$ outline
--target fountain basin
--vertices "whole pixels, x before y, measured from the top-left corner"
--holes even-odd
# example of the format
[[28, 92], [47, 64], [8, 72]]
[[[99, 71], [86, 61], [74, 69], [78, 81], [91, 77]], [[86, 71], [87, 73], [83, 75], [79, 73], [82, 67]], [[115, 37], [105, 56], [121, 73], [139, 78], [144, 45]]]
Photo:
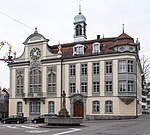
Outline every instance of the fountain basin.
[[46, 119], [45, 117], [45, 121], [48, 125], [55, 126], [78, 126], [82, 123], [83, 119], [82, 117], [47, 117]]

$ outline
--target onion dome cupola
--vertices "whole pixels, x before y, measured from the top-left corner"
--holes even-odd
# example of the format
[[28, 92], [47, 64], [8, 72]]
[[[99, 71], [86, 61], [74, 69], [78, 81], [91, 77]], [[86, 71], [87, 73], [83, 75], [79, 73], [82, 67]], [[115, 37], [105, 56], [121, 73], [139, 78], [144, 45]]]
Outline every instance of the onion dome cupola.
[[81, 7], [79, 7], [79, 14], [74, 17], [74, 31], [75, 29], [74, 36], [74, 40], [75, 42], [84, 41], [87, 39], [86, 34], [86, 27], [87, 23], [86, 25], [86, 20], [85, 16], [81, 13]]

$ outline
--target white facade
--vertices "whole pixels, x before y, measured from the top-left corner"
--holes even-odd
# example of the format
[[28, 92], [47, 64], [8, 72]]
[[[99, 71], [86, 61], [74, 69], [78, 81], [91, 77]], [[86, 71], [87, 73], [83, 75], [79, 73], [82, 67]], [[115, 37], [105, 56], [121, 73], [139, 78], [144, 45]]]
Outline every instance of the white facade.
[[138, 48], [131, 37], [124, 33], [122, 33], [118, 38], [106, 38], [87, 41], [82, 40], [77, 42], [60, 45], [50, 46], [48, 44], [48, 40], [36, 31], [28, 37], [24, 43], [25, 46], [23, 54], [13, 63], [9, 63], [10, 71], [10, 87], [12, 91], [9, 102], [9, 115], [16, 114], [24, 114], [24, 116], [31, 118], [41, 114], [54, 113], [58, 114], [62, 106], [62, 92], [65, 91], [66, 95], [66, 108], [71, 116], [82, 117], [86, 119], [111, 119], [134, 118], [141, 114], [141, 109], [142, 99], [141, 95], [142, 91], [141, 84], [141, 67], [139, 62], [137, 50]]

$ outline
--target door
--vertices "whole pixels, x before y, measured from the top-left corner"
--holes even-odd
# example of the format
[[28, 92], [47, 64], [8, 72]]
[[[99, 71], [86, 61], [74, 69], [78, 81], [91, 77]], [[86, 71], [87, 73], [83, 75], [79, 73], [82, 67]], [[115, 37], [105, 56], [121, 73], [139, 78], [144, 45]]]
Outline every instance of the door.
[[74, 103], [74, 117], [83, 117], [84, 113], [83, 115], [84, 110], [83, 112], [84, 109], [83, 106], [83, 102], [80, 102], [78, 101]]

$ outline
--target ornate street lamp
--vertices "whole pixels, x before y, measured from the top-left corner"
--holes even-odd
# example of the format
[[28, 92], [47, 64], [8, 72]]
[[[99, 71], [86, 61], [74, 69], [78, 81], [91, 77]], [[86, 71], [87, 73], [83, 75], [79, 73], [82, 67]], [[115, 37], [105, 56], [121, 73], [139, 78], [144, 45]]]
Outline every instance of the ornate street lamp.
[[8, 52], [6, 52], [6, 55], [2, 58], [4, 59], [0, 59], [0, 60], [4, 61], [8, 63], [10, 63], [14, 62], [14, 61], [16, 58], [16, 52], [13, 52], [12, 49], [12, 45], [10, 44], [6, 41], [2, 41], [1, 43], [0, 41], [0, 50], [4, 45], [8, 45], [9, 49], [8, 48]]

